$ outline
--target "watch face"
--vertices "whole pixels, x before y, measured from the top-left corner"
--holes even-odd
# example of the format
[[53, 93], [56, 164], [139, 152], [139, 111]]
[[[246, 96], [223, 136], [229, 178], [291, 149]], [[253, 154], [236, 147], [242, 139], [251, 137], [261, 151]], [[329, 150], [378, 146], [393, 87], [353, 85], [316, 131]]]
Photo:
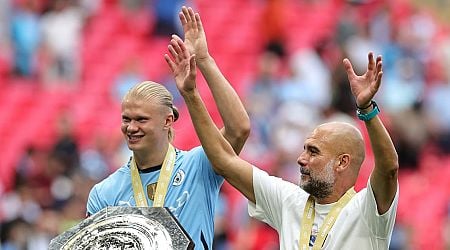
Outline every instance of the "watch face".
[[193, 245], [192, 241], [179, 224], [166, 208], [119, 207], [108, 207], [96, 214], [79, 223], [79, 224], [60, 235], [51, 241], [49, 249], [103, 249], [107, 250], [114, 249], [165, 249], [169, 250], [188, 249], [193, 249]]

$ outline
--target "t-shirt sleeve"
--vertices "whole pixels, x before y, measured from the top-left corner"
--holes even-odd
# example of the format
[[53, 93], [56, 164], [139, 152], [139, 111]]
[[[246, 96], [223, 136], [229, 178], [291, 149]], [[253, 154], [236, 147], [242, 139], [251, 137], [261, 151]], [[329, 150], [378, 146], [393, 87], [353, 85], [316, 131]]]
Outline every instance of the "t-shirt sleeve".
[[394, 226], [396, 215], [397, 208], [398, 204], [399, 190], [399, 186], [397, 182], [397, 190], [393, 201], [388, 211], [381, 215], [378, 212], [377, 206], [374, 194], [370, 182], [370, 178], [369, 178], [365, 197], [362, 204], [362, 216], [364, 220], [366, 220], [368, 226], [372, 231], [372, 233], [378, 237], [383, 238], [389, 237], [391, 234]]
[[88, 197], [87, 206], [87, 216], [90, 216], [98, 212], [103, 208], [107, 206], [106, 205], [105, 203], [104, 205], [98, 194], [98, 185], [95, 185], [91, 190]]
[[199, 146], [192, 149], [191, 152], [195, 158], [199, 165], [199, 168], [200, 174], [205, 181], [208, 185], [212, 185], [211, 188], [213, 190], [218, 190], [224, 182], [224, 178], [220, 175], [216, 174], [210, 162], [205, 153], [203, 147]]
[[298, 191], [298, 187], [290, 182], [285, 181], [278, 177], [270, 176], [264, 171], [256, 167], [253, 167], [253, 181], [256, 204], [249, 201], [248, 206], [248, 211], [250, 216], [266, 223], [276, 229], [280, 228], [282, 223], [282, 207], [285, 201], [293, 194]]

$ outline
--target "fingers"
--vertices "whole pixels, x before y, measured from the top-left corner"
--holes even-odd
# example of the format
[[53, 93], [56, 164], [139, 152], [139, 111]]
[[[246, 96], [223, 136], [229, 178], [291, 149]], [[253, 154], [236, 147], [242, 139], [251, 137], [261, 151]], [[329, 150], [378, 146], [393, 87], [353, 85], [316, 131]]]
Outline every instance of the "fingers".
[[377, 55], [376, 64], [375, 82], [372, 87], [376, 91], [374, 92], [378, 92], [379, 87], [380, 87], [383, 74], [382, 67], [382, 58], [380, 54], [378, 57]]
[[169, 47], [169, 51], [171, 52], [172, 56], [178, 60], [185, 59], [189, 57], [189, 52], [188, 52], [186, 47], [185, 47], [184, 43], [181, 38], [176, 35], [172, 35], [172, 39], [171, 39]]
[[195, 13], [195, 19], [197, 23], [197, 27], [199, 31], [203, 31], [203, 25], [199, 14], [197, 13]]
[[174, 34], [173, 36], [172, 34], [172, 38], [170, 42], [172, 44], [175, 46], [177, 46], [177, 53], [184, 54], [186, 49], [186, 48], [182, 39], [178, 36]]
[[196, 68], [195, 54], [193, 55], [191, 55], [190, 60], [190, 65], [189, 63], [190, 68], [191, 76], [192, 74], [195, 78]]
[[376, 61], [376, 74], [378, 77], [378, 73], [382, 71], [382, 59], [381, 55], [378, 55]]
[[187, 20], [184, 14], [182, 13], [184, 12], [179, 12], [179, 18], [183, 27], [185, 27], [186, 23], [187, 25]]
[[181, 46], [180, 45], [178, 41], [179, 40], [173, 39], [171, 39], [170, 44], [171, 45], [173, 46], [177, 54], [181, 54], [182, 52]]
[[192, 22], [192, 19], [189, 13], [189, 11], [187, 7], [185, 6], [182, 7], [182, 12], [185, 17], [187, 21], [188, 22]]
[[174, 48], [172, 44], [170, 44], [169, 46], [168, 44], [168, 49], [171, 56], [173, 56], [171, 57], [175, 59], [175, 61], [179, 61], [179, 57], [178, 54]]
[[174, 34], [171, 36], [173, 40], [174, 39], [177, 41], [181, 41], [182, 42], [183, 41], [178, 35]]
[[172, 41], [174, 41], [177, 45], [180, 50], [179, 54], [180, 53], [182, 54], [182, 58], [189, 58], [189, 52], [186, 46], [181, 38], [176, 35], [172, 35]]
[[179, 62], [182, 60], [186, 59], [190, 59], [190, 56], [188, 51], [184, 43], [180, 37], [176, 35], [172, 35], [172, 39], [170, 40], [170, 44], [168, 45], [168, 49], [170, 53], [170, 55], [176, 60], [172, 60], [172, 61]]
[[195, 15], [195, 14], [192, 8], [190, 6], [188, 9], [189, 18], [192, 22], [196, 22]]
[[165, 61], [166, 61], [169, 67], [173, 74], [175, 72], [176, 66], [176, 65], [173, 61], [168, 54], [164, 54]]
[[344, 67], [347, 73], [349, 79], [355, 77], [356, 75], [353, 69], [353, 67], [349, 59], [345, 58], [343, 61]]
[[369, 52], [368, 57], [368, 71], [371, 71], [375, 69], [375, 62], [373, 52]]
[[182, 24], [185, 29], [189, 28], [203, 30], [203, 26], [201, 22], [199, 14], [194, 12], [194, 10], [190, 7], [183, 6], [181, 10], [181, 12], [179, 12], [179, 17]]
[[182, 6], [182, 8], [180, 12], [179, 13], [179, 17], [184, 30], [184, 32], [185, 32], [193, 28], [191, 24], [191, 20], [189, 15], [188, 10], [186, 6]]
[[378, 55], [376, 59], [376, 63], [378, 66], [378, 62], [379, 64], [382, 60], [382, 56], [380, 55]]
[[374, 91], [374, 93], [378, 92], [378, 90], [381, 84], [381, 80], [382, 78], [383, 72], [379, 72], [376, 77], [376, 81], [374, 83], [372, 87]]

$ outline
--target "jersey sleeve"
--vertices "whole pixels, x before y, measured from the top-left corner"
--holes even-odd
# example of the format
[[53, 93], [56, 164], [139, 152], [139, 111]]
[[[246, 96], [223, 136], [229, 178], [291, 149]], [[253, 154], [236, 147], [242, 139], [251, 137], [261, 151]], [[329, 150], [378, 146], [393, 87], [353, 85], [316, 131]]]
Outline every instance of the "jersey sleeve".
[[96, 184], [91, 190], [88, 197], [87, 206], [87, 216], [90, 216], [98, 212], [103, 208], [107, 206], [107, 204], [103, 202], [102, 201], [99, 196], [98, 193], [98, 187]]
[[362, 218], [366, 221], [368, 226], [374, 235], [378, 237], [383, 238], [389, 237], [392, 233], [395, 221], [397, 208], [398, 204], [399, 194], [399, 186], [397, 183], [397, 190], [393, 201], [388, 211], [380, 215], [378, 212], [377, 206], [374, 194], [370, 182], [370, 178], [369, 178], [366, 192], [367, 191], [362, 203]]
[[248, 211], [250, 216], [266, 223], [276, 229], [280, 228], [282, 224], [282, 212], [281, 214], [283, 204], [288, 201], [289, 197], [298, 191], [298, 186], [274, 176], [270, 176], [264, 171], [256, 167], [253, 167], [253, 181], [256, 204], [249, 201], [248, 206]]

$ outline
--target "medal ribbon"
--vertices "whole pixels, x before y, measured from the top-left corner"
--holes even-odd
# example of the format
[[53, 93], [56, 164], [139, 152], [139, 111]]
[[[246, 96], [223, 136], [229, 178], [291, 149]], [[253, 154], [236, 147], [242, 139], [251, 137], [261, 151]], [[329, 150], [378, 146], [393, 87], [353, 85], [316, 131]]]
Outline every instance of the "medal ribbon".
[[[176, 154], [173, 146], [170, 143], [161, 169], [159, 178], [158, 179], [157, 186], [153, 203], [153, 207], [163, 207], [165, 198], [172, 173], [175, 161]], [[136, 206], [141, 207], [148, 207], [147, 200], [143, 188], [136, 163], [134, 157], [131, 160], [131, 178], [134, 196], [136, 202]]]
[[[319, 230], [317, 237], [315, 241], [312, 249], [315, 250], [321, 249], [326, 237], [334, 224], [338, 216], [343, 208], [351, 199], [356, 193], [353, 187], [344, 194], [332, 208], [331, 210], [325, 218], [323, 223]], [[300, 250], [309, 250], [309, 242], [315, 215], [314, 207], [315, 205], [314, 198], [310, 195], [305, 206], [302, 219], [300, 236], [299, 247]]]

